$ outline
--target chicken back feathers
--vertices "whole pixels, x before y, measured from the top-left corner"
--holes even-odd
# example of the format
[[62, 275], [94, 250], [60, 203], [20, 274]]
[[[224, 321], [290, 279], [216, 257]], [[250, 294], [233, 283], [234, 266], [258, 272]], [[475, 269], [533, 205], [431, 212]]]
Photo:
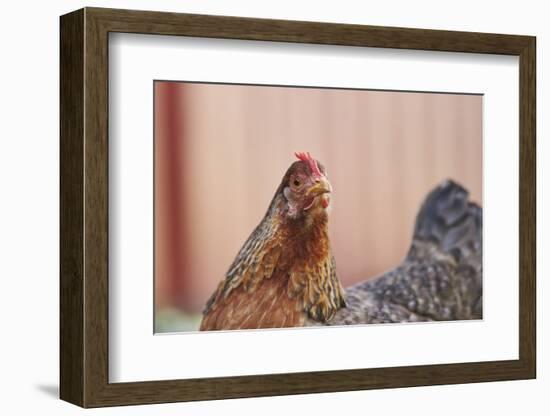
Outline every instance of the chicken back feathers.
[[[445, 181], [428, 195], [417, 217], [412, 244], [404, 261], [395, 269], [377, 278], [369, 280], [347, 288], [346, 293], [347, 308], [341, 308], [327, 325], [340, 325], [401, 322], [482, 319], [482, 210], [477, 204], [468, 201], [468, 193], [464, 188], [452, 181]], [[305, 325], [319, 325], [311, 321]]]

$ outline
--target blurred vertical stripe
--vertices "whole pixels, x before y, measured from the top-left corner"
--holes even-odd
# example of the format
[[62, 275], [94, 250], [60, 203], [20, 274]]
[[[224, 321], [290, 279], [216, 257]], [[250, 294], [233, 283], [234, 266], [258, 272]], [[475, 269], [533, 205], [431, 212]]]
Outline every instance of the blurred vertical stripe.
[[190, 279], [178, 278], [184, 275], [184, 265], [187, 260], [185, 219], [184, 218], [186, 193], [181, 191], [185, 188], [182, 180], [184, 165], [184, 155], [186, 138], [185, 133], [185, 89], [175, 83], [155, 82], [154, 86], [155, 90], [155, 189], [155, 304], [160, 306], [165, 305], [186, 305], [191, 295], [189, 288]]

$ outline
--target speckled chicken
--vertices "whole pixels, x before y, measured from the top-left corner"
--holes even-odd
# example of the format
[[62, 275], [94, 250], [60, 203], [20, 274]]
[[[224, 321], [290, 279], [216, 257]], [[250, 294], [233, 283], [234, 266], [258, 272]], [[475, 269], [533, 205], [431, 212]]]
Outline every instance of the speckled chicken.
[[[340, 309], [326, 325], [341, 325], [398, 322], [459, 320], [482, 319], [482, 210], [477, 204], [468, 201], [468, 193], [464, 188], [452, 181], [445, 181], [432, 191], [425, 200], [417, 216], [412, 243], [407, 256], [401, 264], [393, 270], [376, 278], [357, 284], [346, 289], [346, 307]], [[318, 325], [318, 322], [310, 321], [309, 325]]]
[[316, 325], [337, 325], [438, 320], [479, 319], [482, 313], [481, 268], [481, 208], [468, 200], [468, 191], [452, 181], [446, 181], [428, 195], [418, 215], [411, 247], [404, 261], [393, 271], [343, 290], [337, 275], [336, 263], [331, 251], [328, 230], [331, 187], [324, 166], [306, 153], [296, 153], [298, 160], [291, 165], [285, 174], [263, 219], [244, 244], [233, 263], [206, 305], [200, 330], [217, 330], [294, 327]]

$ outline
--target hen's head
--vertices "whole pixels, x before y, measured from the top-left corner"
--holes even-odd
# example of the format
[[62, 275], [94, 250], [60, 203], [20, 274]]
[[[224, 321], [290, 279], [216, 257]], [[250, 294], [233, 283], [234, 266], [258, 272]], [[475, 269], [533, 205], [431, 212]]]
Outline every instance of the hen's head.
[[287, 171], [283, 179], [281, 186], [287, 209], [285, 214], [290, 218], [295, 219], [304, 218], [308, 216], [325, 215], [330, 203], [330, 193], [332, 189], [326, 175], [326, 171], [323, 165], [311, 157], [309, 153], [300, 152], [295, 154], [299, 160], [293, 163]]

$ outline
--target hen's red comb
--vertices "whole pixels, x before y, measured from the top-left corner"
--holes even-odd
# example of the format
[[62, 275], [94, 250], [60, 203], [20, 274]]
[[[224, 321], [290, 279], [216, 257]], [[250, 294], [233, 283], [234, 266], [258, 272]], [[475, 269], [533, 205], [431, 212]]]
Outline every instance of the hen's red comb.
[[309, 152], [296, 152], [295, 155], [298, 159], [308, 164], [313, 175], [319, 177], [324, 175], [320, 172], [317, 162], [311, 157], [311, 156]]

